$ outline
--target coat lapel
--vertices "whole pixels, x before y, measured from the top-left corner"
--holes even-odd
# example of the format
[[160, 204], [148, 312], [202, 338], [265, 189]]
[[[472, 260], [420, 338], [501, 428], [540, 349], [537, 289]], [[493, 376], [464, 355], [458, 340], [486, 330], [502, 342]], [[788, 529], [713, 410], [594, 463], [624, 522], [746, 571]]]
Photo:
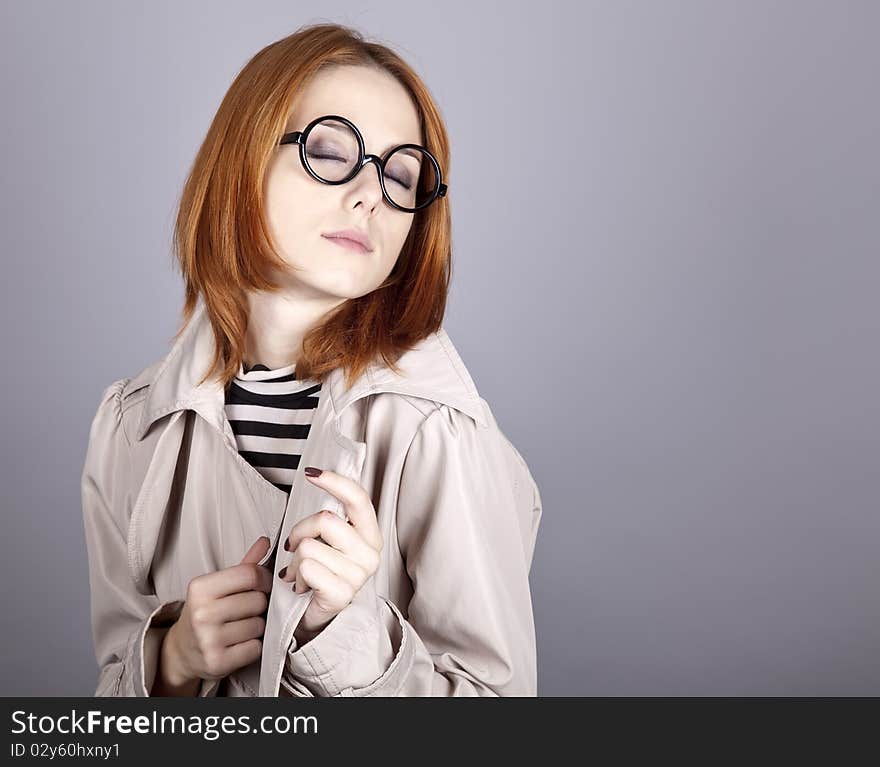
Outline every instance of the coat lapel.
[[142, 594], [153, 594], [153, 589], [149, 579], [149, 572], [163, 521], [185, 428], [185, 410], [174, 413], [158, 440], [151, 460], [133, 507], [128, 530], [128, 553], [130, 569], [137, 591]]
[[[279, 542], [286, 540], [294, 526], [302, 519], [323, 509], [329, 509], [345, 520], [345, 511], [341, 501], [306, 478], [303, 472], [304, 466], [315, 466], [333, 471], [359, 482], [366, 454], [366, 443], [356, 441], [341, 433], [330, 396], [320, 400], [290, 494], [290, 502], [281, 527]], [[274, 570], [275, 580], [269, 602], [264, 638], [259, 687], [259, 696], [277, 698], [288, 648], [296, 626], [308, 607], [314, 592], [310, 590], [302, 594], [295, 594], [291, 584], [278, 579], [279, 563], [277, 559]]]

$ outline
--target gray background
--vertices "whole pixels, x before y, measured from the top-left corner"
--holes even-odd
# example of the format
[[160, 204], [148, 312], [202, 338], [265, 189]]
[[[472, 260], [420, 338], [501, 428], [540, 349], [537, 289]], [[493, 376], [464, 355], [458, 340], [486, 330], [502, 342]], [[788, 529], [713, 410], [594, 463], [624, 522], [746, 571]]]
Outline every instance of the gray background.
[[540, 695], [880, 695], [880, 411], [878, 219], [878, 2], [295, 3], [251, 2], [3, 2], [2, 7], [2, 242], [4, 271], [3, 612], [2, 694], [92, 695], [97, 678], [88, 619], [88, 574], [78, 489], [89, 425], [103, 387], [165, 355], [184, 294], [170, 260], [171, 223], [185, 173], [227, 87], [251, 54], [307, 22], [347, 22], [399, 50], [424, 77], [444, 112], [452, 138], [451, 201], [454, 212], [454, 283], [446, 327], [504, 430], [525, 456], [542, 490], [544, 512], [531, 578], [539, 645]]

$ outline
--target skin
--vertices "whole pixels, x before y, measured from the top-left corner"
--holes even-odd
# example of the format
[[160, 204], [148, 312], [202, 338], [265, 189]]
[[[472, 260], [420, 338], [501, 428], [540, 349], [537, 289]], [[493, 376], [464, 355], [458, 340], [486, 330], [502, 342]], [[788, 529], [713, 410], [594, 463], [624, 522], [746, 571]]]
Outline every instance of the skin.
[[273, 576], [267, 569], [256, 564], [268, 550], [269, 538], [261, 537], [252, 546], [238, 565], [192, 579], [188, 586], [184, 606], [179, 617], [166, 634], [162, 645], [156, 677], [151, 696], [195, 696], [199, 690], [201, 679], [221, 678], [236, 669], [248, 665], [261, 657], [262, 643], [260, 639], [266, 625], [262, 616], [268, 605], [268, 594], [271, 590]]
[[[277, 147], [268, 165], [264, 188], [269, 228], [280, 255], [291, 269], [281, 276], [284, 290], [274, 294], [255, 292], [248, 294], [249, 316], [244, 364], [263, 363], [273, 370], [297, 361], [305, 334], [330, 311], [346, 300], [364, 295], [377, 288], [391, 272], [409, 232], [415, 214], [399, 211], [384, 202], [376, 166], [369, 164], [349, 183], [332, 187], [314, 180], [302, 166], [295, 144]], [[189, 583], [183, 611], [164, 639], [152, 695], [191, 696], [198, 694], [201, 679], [218, 679], [261, 658], [264, 617], [275, 575], [257, 563], [270, 552], [270, 539], [261, 536], [238, 565], [195, 578]], [[368, 578], [378, 570], [383, 542], [370, 496], [360, 484], [326, 469], [317, 476], [304, 476], [342, 501], [347, 519], [323, 509], [297, 522], [282, 548], [292, 554], [280, 580], [301, 594], [312, 588], [314, 595], [294, 634], [299, 647], [315, 637], [350, 603]], [[368, 68], [345, 66], [321, 71], [295, 99], [285, 131], [302, 130], [313, 118], [334, 113], [351, 119], [364, 136], [366, 152], [382, 156], [397, 144], [422, 142], [417, 111], [405, 89], [389, 74]], [[367, 232], [374, 250], [366, 254], [343, 248], [322, 237], [323, 233], [354, 227]]]
[[[246, 337], [245, 363], [249, 366], [259, 362], [273, 369], [296, 362], [304, 335], [328, 313], [343, 302], [372, 292], [387, 278], [397, 260], [415, 215], [394, 209], [383, 201], [376, 165], [370, 163], [349, 183], [336, 186], [322, 184], [311, 177], [300, 162], [298, 145], [277, 146], [266, 171], [264, 194], [269, 228], [281, 258], [293, 268], [281, 277], [285, 289], [275, 294], [256, 292], [249, 294], [249, 325]], [[406, 90], [391, 75], [365, 67], [345, 66], [321, 71], [295, 101], [285, 132], [304, 129], [313, 118], [336, 113], [353, 121], [363, 135], [366, 152], [383, 156], [391, 147], [405, 143], [421, 143], [418, 113]], [[343, 248], [320, 236], [324, 233], [353, 227], [367, 232], [374, 250], [366, 255]]]

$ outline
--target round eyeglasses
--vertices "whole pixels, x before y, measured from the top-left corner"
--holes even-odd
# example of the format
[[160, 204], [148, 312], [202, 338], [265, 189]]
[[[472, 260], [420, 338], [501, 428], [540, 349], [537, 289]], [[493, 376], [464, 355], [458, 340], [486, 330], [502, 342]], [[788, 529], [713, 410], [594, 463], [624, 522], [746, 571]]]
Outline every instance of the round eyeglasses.
[[375, 162], [378, 169], [380, 184], [385, 201], [393, 207], [404, 212], [413, 212], [423, 209], [440, 197], [445, 196], [448, 186], [442, 183], [440, 167], [435, 157], [425, 148], [416, 144], [405, 144], [394, 147], [383, 158], [366, 152], [362, 134], [350, 120], [338, 115], [328, 115], [314, 119], [303, 130], [287, 133], [280, 139], [279, 144], [299, 144], [299, 155], [304, 168], [315, 179], [325, 184], [340, 185], [352, 180], [368, 162]]

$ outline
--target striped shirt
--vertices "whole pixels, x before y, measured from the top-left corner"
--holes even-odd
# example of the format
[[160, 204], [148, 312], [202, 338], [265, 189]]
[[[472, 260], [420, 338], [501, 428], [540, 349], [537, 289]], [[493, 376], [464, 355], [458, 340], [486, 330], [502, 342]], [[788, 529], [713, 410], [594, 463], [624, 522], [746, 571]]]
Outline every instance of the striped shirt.
[[225, 412], [234, 434], [240, 455], [269, 482], [289, 494], [303, 452], [320, 394], [321, 384], [313, 380], [299, 381], [294, 374], [295, 364], [272, 370], [259, 363], [247, 370], [240, 363], [238, 372], [225, 391]]

